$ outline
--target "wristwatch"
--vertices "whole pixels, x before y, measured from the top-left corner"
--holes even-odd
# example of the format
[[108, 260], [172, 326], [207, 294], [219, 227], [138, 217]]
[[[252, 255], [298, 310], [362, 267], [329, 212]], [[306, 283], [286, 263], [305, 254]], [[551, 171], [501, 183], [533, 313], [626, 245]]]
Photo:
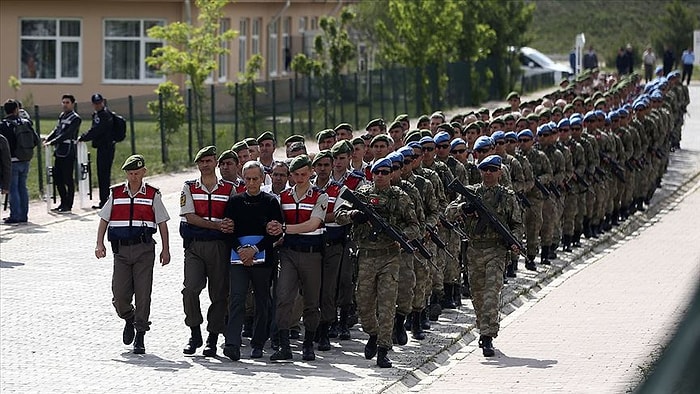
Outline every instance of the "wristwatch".
[[283, 223], [282, 226], [282, 231], [283, 235], [286, 235], [287, 228], [286, 223]]

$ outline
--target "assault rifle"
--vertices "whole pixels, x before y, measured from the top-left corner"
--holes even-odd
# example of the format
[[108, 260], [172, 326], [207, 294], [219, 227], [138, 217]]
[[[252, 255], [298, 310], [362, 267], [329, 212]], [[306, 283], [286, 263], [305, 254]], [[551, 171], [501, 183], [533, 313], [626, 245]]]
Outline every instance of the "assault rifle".
[[554, 182], [550, 182], [547, 187], [550, 192], [557, 198], [561, 198], [561, 192], [560, 192], [558, 187]]
[[474, 206], [481, 221], [485, 220], [490, 224], [495, 231], [500, 235], [502, 239], [508, 246], [510, 249], [514, 244], [518, 249], [520, 254], [526, 257], [524, 248], [522, 244], [498, 218], [483, 202], [480, 197], [470, 190], [465, 187], [459, 180], [455, 179], [447, 187], [466, 198], [467, 201]]
[[590, 184], [585, 180], [584, 176], [576, 173], [574, 173], [576, 180], [580, 185], [586, 188], [590, 188]]
[[548, 198], [550, 197], [550, 193], [548, 189], [541, 183], [537, 177], [534, 177], [534, 184], [537, 188], [542, 194], [544, 198]]
[[525, 192], [520, 191], [519, 192], [515, 192], [516, 197], [522, 206], [526, 208], [530, 208], [531, 206], [531, 204], [529, 200], [524, 193]]
[[429, 236], [432, 242], [436, 245], [438, 249], [442, 249], [451, 259], [456, 259], [447, 249], [447, 243], [440, 238], [437, 232], [437, 228], [433, 226], [426, 224], [426, 229], [428, 230]]
[[468, 239], [468, 238], [467, 234], [463, 231], [461, 229], [457, 223], [450, 222], [445, 216], [441, 215], [440, 214], [439, 218], [441, 225], [447, 229], [453, 231], [460, 236], [460, 239]]
[[626, 183], [624, 172], [624, 168], [615, 160], [610, 157], [610, 156], [606, 154], [601, 152], [600, 157], [603, 161], [610, 164], [614, 176], [623, 183]]

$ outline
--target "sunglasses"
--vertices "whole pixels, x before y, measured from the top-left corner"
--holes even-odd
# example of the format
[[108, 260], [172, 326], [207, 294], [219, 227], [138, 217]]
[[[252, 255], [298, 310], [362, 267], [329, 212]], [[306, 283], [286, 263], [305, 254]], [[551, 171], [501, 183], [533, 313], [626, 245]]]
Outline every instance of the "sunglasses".
[[431, 147], [421, 147], [422, 151], [424, 151], [431, 152], [435, 150], [435, 148]]
[[466, 152], [468, 150], [466, 149], [457, 149], [450, 151], [454, 154], [462, 154]]
[[504, 145], [507, 143], [504, 141], [498, 141], [497, 140], [496, 145]]
[[405, 159], [404, 161], [404, 165], [410, 165], [413, 161], [413, 159]]
[[403, 165], [395, 165], [397, 166], [392, 166], [392, 171], [400, 171], [403, 167]]
[[490, 149], [475, 149], [475, 152], [480, 153], [486, 153], [490, 151]]
[[568, 132], [571, 130], [568, 128], [561, 128], [560, 127], [559, 132]]
[[526, 138], [522, 139], [517, 140], [522, 143], [526, 143], [531, 141], [533, 140], [529, 138]]
[[381, 174], [382, 175], [390, 175], [392, 171], [390, 170], [375, 170], [377, 171], [372, 171], [372, 174], [377, 175]]
[[451, 146], [448, 144], [440, 144], [442, 145], [437, 145], [437, 149], [447, 149]]
[[491, 166], [487, 166], [482, 169], [480, 169], [480, 171], [485, 172], [492, 172], [490, 173], [496, 172], [500, 170], [500, 168]]
[[582, 130], [582, 128], [580, 127], [572, 127], [571, 130], [575, 131]]

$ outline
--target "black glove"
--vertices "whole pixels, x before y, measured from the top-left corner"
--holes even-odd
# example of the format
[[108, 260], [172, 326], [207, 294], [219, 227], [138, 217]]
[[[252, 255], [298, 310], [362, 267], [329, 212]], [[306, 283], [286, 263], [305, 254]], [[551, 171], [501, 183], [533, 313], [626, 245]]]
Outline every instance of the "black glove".
[[351, 217], [354, 223], [358, 224], [362, 224], [366, 223], [369, 219], [369, 217], [364, 213], [361, 211], [357, 210], [352, 213]]
[[471, 215], [475, 213], [476, 211], [476, 207], [474, 204], [470, 203], [466, 203], [462, 205], [462, 209], [465, 214], [467, 215]]

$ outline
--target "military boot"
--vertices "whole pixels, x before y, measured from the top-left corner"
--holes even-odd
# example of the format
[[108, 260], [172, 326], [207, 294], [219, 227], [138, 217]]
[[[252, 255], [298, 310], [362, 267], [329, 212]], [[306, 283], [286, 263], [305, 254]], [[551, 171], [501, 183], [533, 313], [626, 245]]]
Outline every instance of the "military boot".
[[453, 285], [449, 283], [443, 283], [444, 292], [443, 290], [443, 296], [440, 302], [441, 309], [456, 309], [455, 303], [452, 297], [453, 295]]
[[328, 334], [329, 334], [329, 323], [321, 323], [318, 328], [318, 351], [329, 351], [331, 348], [330, 342]]
[[412, 313], [409, 313], [406, 317], [404, 324], [404, 327], [406, 331], [411, 330], [413, 315]]
[[465, 298], [470, 299], [471, 297], [470, 288], [468, 278], [468, 274], [465, 268], [465, 271], [462, 276], [463, 276], [462, 285], [462, 294]]
[[534, 271], [536, 271], [535, 258], [535, 256], [529, 255], [528, 254], [525, 266], [527, 270]]
[[338, 325], [338, 338], [341, 340], [349, 340], [351, 337], [348, 324], [348, 316], [349, 314], [348, 307], [341, 307], [339, 320]]
[[620, 218], [621, 214], [619, 208], [618, 210], [614, 210], [611, 216], [611, 225], [614, 226], [618, 226], [620, 223]]
[[236, 361], [240, 360], [240, 347], [239, 347], [235, 345], [225, 345], [223, 352], [225, 356], [232, 360], [232, 361]]
[[136, 333], [135, 338], [133, 344], [133, 353], [136, 354], [144, 354], [145, 352], [145, 348], [144, 339], [145, 333], [144, 331], [140, 331]]
[[549, 257], [549, 248], [551, 248], [547, 245], [548, 246], [542, 246], [541, 254], [540, 258], [541, 258], [540, 264], [547, 265], [551, 265], [551, 263], [548, 257]]
[[505, 272], [506, 277], [511, 278], [515, 278], [516, 276], [514, 265], [518, 263], [516, 262], [511, 262], [507, 264], [506, 269], [506, 274]]
[[384, 347], [380, 347], [378, 348], [377, 359], [376, 364], [381, 368], [390, 368], [392, 367], [392, 363], [390, 359], [388, 357], [388, 349]]
[[572, 236], [570, 235], [563, 235], [563, 251], [566, 252], [572, 252], [571, 243]]
[[580, 247], [581, 245], [580, 238], [581, 240], [581, 232], [577, 232], [573, 235], [572, 242], [572, 247], [575, 248]]
[[270, 357], [270, 361], [292, 360], [293, 356], [291, 350], [289, 335], [289, 330], [281, 330], [281, 328], [278, 332], [279, 349], [274, 352]]
[[395, 334], [397, 340], [397, 344], [402, 345], [407, 345], [408, 339], [406, 331], [404, 325], [405, 320], [405, 316], [398, 313], [395, 316], [394, 328]]
[[461, 307], [463, 305], [462, 302], [462, 298], [461, 300], [462, 294], [461, 286], [458, 282], [457, 284], [453, 284], [453, 289], [452, 293], [453, 295], [453, 299], [457, 308]]
[[125, 325], [123, 331], [123, 342], [126, 346], [132, 343], [134, 339], [135, 333], [134, 323], [134, 319], [133, 317], [129, 319], [125, 319]]
[[548, 258], [551, 260], [557, 259], [557, 256], [556, 251], [558, 247], [558, 244], [551, 244], [548, 250]]
[[336, 315], [335, 319], [330, 325], [328, 333], [328, 337], [331, 338], [337, 338], [339, 333], [339, 327], [337, 317]]
[[583, 234], [585, 238], [590, 239], [592, 236], [591, 228], [590, 223], [590, 218], [586, 217], [584, 217], [583, 222]]
[[485, 357], [491, 357], [495, 355], [495, 351], [493, 347], [492, 338], [492, 337], [484, 335], [481, 335], [479, 341], [479, 347], [483, 348], [482, 349], [482, 352]]
[[201, 331], [199, 326], [190, 327], [191, 331], [191, 336], [186, 346], [183, 350], [184, 354], [190, 355], [195, 353], [197, 348], [201, 347], [203, 344], [203, 340], [201, 335]]
[[421, 311], [420, 316], [420, 324], [423, 330], [430, 330], [431, 327], [430, 322], [428, 316], [428, 310], [429, 309], [425, 308]]
[[305, 333], [305, 338], [302, 347], [302, 360], [307, 361], [314, 361], [315, 359], [314, 346], [314, 342], [315, 332], [306, 330]]
[[423, 330], [421, 326], [420, 318], [421, 312], [412, 312], [411, 315], [412, 317], [411, 322], [412, 322], [411, 326], [412, 338], [417, 340], [421, 340], [425, 339], [425, 335]]
[[206, 341], [206, 345], [203, 351], [203, 355], [209, 357], [214, 357], [216, 356], [217, 348], [218, 334], [216, 333], [212, 333], [210, 332]]
[[370, 336], [364, 348], [364, 354], [366, 359], [372, 359], [377, 353], [377, 339], [378, 339], [377, 335], [370, 335]]
[[441, 298], [438, 292], [434, 291], [431, 296], [430, 300], [429, 321], [438, 321], [439, 317], [442, 312], [442, 309], [439, 301]]

